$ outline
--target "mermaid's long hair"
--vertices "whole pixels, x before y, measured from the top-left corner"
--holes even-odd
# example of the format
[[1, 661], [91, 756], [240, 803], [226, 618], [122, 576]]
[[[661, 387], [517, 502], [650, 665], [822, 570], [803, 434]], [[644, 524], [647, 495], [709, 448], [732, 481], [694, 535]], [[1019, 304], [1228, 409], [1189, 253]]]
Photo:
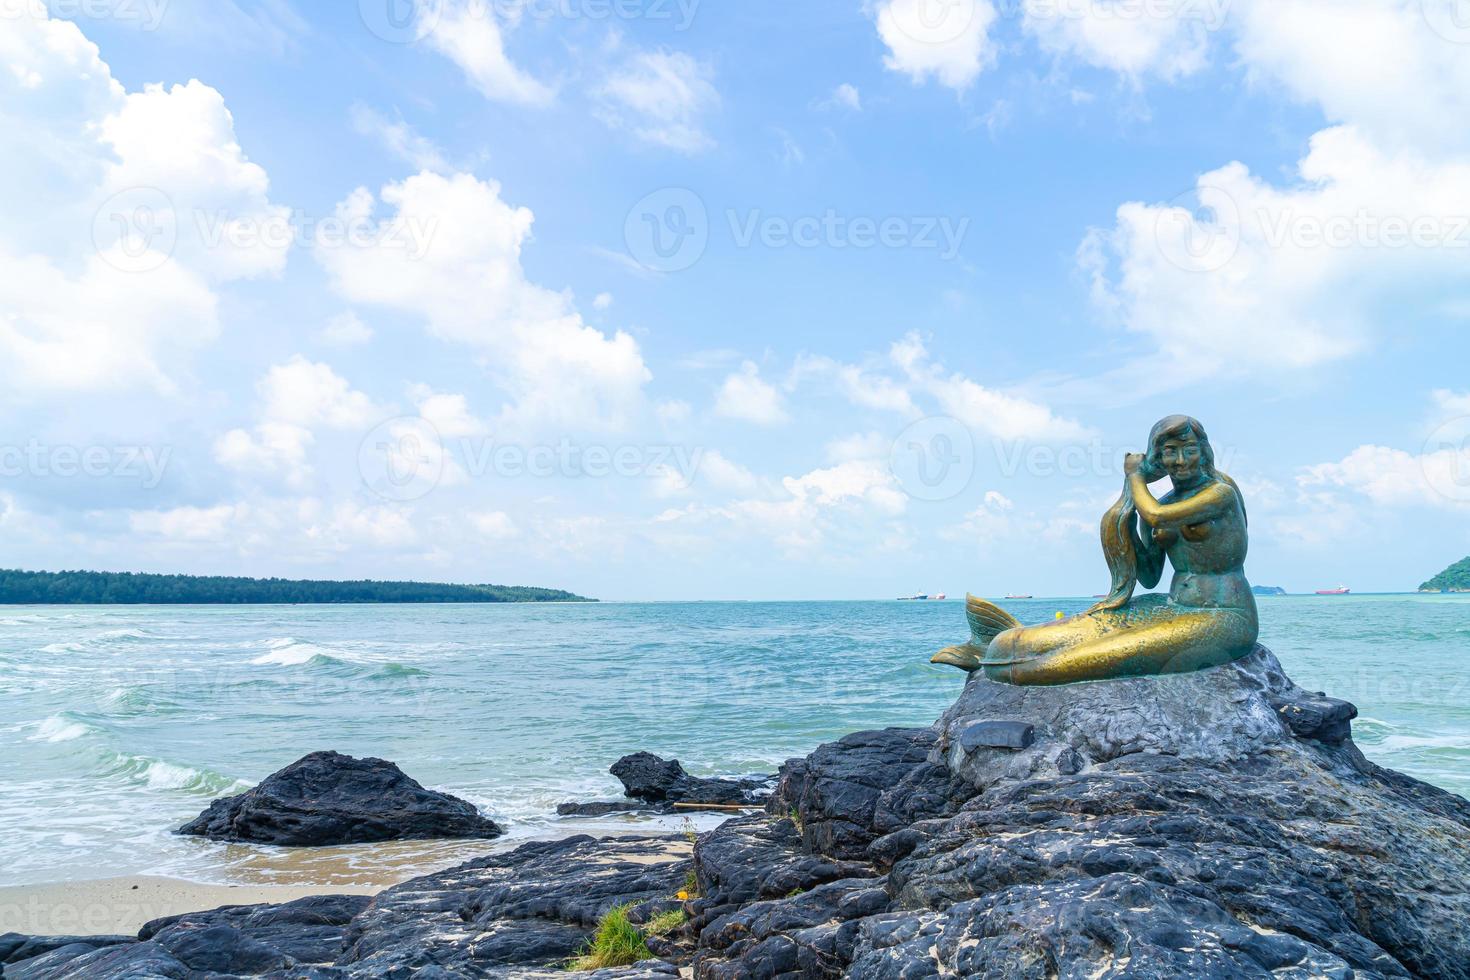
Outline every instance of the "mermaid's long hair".
[[[1089, 612], [1118, 609], [1129, 603], [1139, 578], [1139, 556], [1142, 545], [1138, 517], [1126, 476], [1120, 499], [1105, 514], [1101, 522], [1101, 537], [1104, 554], [1112, 577], [1112, 588], [1108, 596], [1094, 605]], [[1172, 415], [1161, 420], [1153, 426], [1148, 439], [1148, 450], [1143, 466], [1145, 476], [1151, 478], [1164, 472], [1162, 464], [1162, 444], [1166, 439], [1192, 433], [1199, 443], [1201, 470], [1208, 478], [1222, 480], [1233, 488], [1244, 506], [1238, 487], [1230, 477], [1216, 469], [1213, 450], [1203, 426], [1194, 418], [1183, 415]]]

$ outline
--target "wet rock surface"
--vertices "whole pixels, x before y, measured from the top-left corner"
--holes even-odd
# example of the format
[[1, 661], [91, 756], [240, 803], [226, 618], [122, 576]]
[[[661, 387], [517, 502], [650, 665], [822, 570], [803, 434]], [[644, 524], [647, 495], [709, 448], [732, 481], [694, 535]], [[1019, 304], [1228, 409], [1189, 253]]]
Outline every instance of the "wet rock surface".
[[333, 752], [314, 752], [276, 773], [243, 794], [214, 801], [201, 815], [178, 829], [178, 833], [225, 841], [239, 841], [287, 846], [317, 846], [413, 839], [498, 837], [504, 830], [493, 821], [480, 815], [473, 804], [450, 795], [426, 789], [392, 763], [374, 758], [359, 759]]
[[[847, 976], [877, 980], [941, 977], [1470, 978], [1470, 802], [1366, 761], [1342, 730], [1345, 711], [1293, 686], [1267, 651], [1259, 650], [1241, 662], [1195, 674], [1050, 688], [1015, 688], [972, 676], [955, 705], [934, 727], [856, 733], [785, 765], [767, 813], [730, 820], [690, 845], [682, 836], [533, 843], [395, 887], [370, 900], [341, 898], [186, 916], [151, 925], [138, 942], [93, 949], [68, 943], [5, 965], [5, 977], [538, 977], [567, 976], [559, 967], [580, 949], [607, 907], [627, 903], [635, 923], [674, 907], [674, 894], [691, 887], [684, 925], [648, 943], [659, 959], [589, 977], [673, 977], [680, 966], [706, 980]], [[960, 736], [978, 721], [1030, 724], [1033, 737], [981, 739]], [[1293, 723], [1285, 704], [1316, 706], [1322, 723]], [[27, 948], [7, 937], [0, 952]]]

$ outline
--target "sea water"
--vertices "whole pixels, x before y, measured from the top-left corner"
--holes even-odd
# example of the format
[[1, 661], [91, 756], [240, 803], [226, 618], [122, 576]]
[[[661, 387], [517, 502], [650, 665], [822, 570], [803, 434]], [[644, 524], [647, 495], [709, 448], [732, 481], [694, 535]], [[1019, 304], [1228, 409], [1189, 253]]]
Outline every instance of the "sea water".
[[[42, 883], [139, 873], [171, 874], [200, 880], [369, 882], [448, 864], [464, 856], [466, 845], [422, 844], [306, 852], [212, 843], [169, 833], [216, 797], [240, 791], [308, 752], [325, 749], [392, 760], [423, 784], [470, 799], [510, 829], [509, 842], [574, 832], [677, 828], [678, 818], [578, 820], [554, 816], [557, 802], [620, 796], [607, 766], [637, 749], [679, 758], [695, 774], [767, 773], [824, 741], [865, 728], [927, 725], [960, 693], [963, 673], [926, 663], [932, 651], [965, 638], [963, 607], [951, 602], [620, 603], [551, 605], [0, 607], [0, 884]], [[1299, 684], [1358, 704], [1355, 738], [1369, 758], [1461, 794], [1470, 794], [1470, 597], [1400, 595], [1262, 598], [1262, 636]], [[1028, 600], [1002, 603], [1027, 623], [1082, 610], [1091, 600]]]

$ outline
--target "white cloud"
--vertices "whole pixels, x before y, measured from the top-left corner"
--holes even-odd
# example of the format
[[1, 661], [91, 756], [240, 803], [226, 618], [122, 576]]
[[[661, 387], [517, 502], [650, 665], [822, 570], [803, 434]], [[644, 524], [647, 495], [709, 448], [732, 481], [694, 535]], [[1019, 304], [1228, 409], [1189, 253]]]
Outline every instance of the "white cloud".
[[475, 89], [489, 100], [529, 106], [544, 106], [554, 99], [555, 91], [514, 65], [505, 52], [502, 27], [496, 12], [503, 6], [468, 0], [442, 0], [442, 4], [434, 11], [424, 42], [457, 64]]
[[257, 386], [263, 405], [263, 414], [267, 419], [309, 427], [320, 425], [331, 428], [344, 429], [363, 427], [373, 421], [375, 410], [368, 396], [351, 388], [350, 384], [325, 363], [313, 362], [297, 354], [285, 363], [272, 366]]
[[355, 312], [347, 311], [332, 317], [316, 335], [318, 341], [329, 346], [346, 347], [368, 343], [374, 336], [372, 329], [365, 324]]
[[440, 147], [431, 140], [421, 135], [400, 118], [393, 120], [363, 104], [355, 104], [350, 111], [350, 117], [354, 128], [358, 133], [375, 138], [395, 156], [407, 162], [417, 171], [447, 172], [453, 169]]
[[1087, 64], [1136, 78], [1151, 73], [1169, 80], [1199, 71], [1208, 61], [1209, 33], [1222, 25], [1231, 0], [1150, 0], [1144, 3], [1109, 0], [1023, 0], [1024, 28], [1050, 53], [1072, 57]]
[[1445, 121], [1470, 116], [1470, 34], [1459, 0], [1242, 0], [1231, 9], [1237, 30], [1236, 51], [1257, 81], [1320, 106], [1330, 121], [1356, 125], [1374, 142], [1384, 147], [1411, 146], [1424, 153], [1470, 150], [1470, 132], [1462, 125], [1447, 125]]
[[849, 83], [842, 83], [837, 86], [832, 95], [833, 104], [855, 111], [862, 111], [862, 104], [860, 92], [855, 86]]
[[461, 438], [482, 435], [488, 430], [486, 424], [475, 417], [469, 408], [467, 398], [461, 394], [435, 392], [426, 385], [415, 385], [410, 389], [410, 394], [422, 418], [428, 421], [443, 438]]
[[1417, 454], [1378, 445], [1360, 445], [1340, 461], [1307, 466], [1298, 477], [1298, 486], [1308, 492], [1320, 488], [1352, 490], [1380, 507], [1424, 506], [1461, 511], [1470, 510], [1470, 431], [1460, 444], [1442, 447], [1426, 447], [1425, 453]]
[[692, 407], [688, 402], [677, 399], [670, 399], [659, 402], [655, 407], [655, 414], [660, 421], [666, 424], [681, 424], [686, 422], [692, 417]]
[[1090, 434], [1087, 428], [1074, 420], [1056, 415], [1048, 406], [1027, 398], [985, 387], [959, 373], [949, 373], [939, 364], [931, 361], [924, 344], [917, 334], [911, 333], [891, 347], [890, 357], [908, 376], [912, 386], [934, 397], [942, 411], [972, 429], [1001, 439], [1068, 440], [1082, 439]]
[[593, 304], [594, 308], [599, 311], [606, 311], [613, 305], [614, 299], [611, 293], [605, 292], [601, 292], [594, 297]]
[[883, 61], [887, 69], [906, 74], [917, 83], [932, 77], [944, 86], [960, 91], [967, 90], [995, 58], [995, 45], [988, 33], [997, 16], [996, 7], [988, 0], [955, 0], [937, 4], [929, 0], [881, 0], [874, 10], [879, 36], [889, 50]]
[[608, 125], [629, 131], [643, 141], [691, 154], [712, 148], [716, 143], [704, 130], [703, 117], [719, 105], [720, 97], [712, 82], [713, 72], [709, 66], [685, 53], [660, 50], [639, 52], [610, 74], [600, 89], [601, 108], [598, 113]]
[[1215, 373], [1307, 368], [1357, 352], [1369, 338], [1374, 303], [1428, 277], [1464, 282], [1470, 250], [1470, 162], [1434, 162], [1411, 150], [1383, 151], [1352, 126], [1318, 132], [1299, 168], [1300, 183], [1283, 187], [1255, 178], [1243, 164], [1233, 163], [1199, 177], [1196, 195], [1203, 208], [1200, 213], [1180, 204], [1127, 203], [1118, 209], [1116, 227], [1085, 242], [1079, 257], [1093, 276], [1096, 300], [1128, 329], [1150, 338], [1159, 355], [1148, 369], [1162, 385], [1175, 385]]
[[746, 493], [754, 492], [759, 487], [759, 481], [752, 472], [743, 466], [729, 459], [717, 450], [707, 450], [699, 458], [695, 479], [718, 489]]
[[[382, 189], [382, 201], [394, 208], [391, 217], [375, 218], [375, 198], [363, 188], [353, 193], [336, 208], [342, 218], [379, 230], [372, 240], [315, 250], [337, 289], [350, 302], [383, 306], [422, 317], [433, 335], [482, 350], [496, 379], [516, 400], [509, 413], [519, 422], [547, 421], [586, 426], [621, 427], [642, 400], [642, 387], [651, 377], [632, 336], [620, 331], [610, 336], [586, 324], [567, 295], [528, 282], [521, 264], [521, 251], [535, 219], [529, 208], [508, 206], [500, 197], [500, 184], [462, 173], [451, 176], [422, 173]], [[399, 244], [412, 228], [431, 229], [427, 248], [417, 259]]]
[[215, 441], [214, 457], [222, 465], [241, 472], [280, 475], [291, 487], [304, 487], [313, 473], [307, 452], [315, 443], [314, 429], [366, 430], [380, 412], [365, 394], [355, 390], [328, 365], [309, 361], [299, 354], [285, 363], [272, 366], [256, 385], [261, 402], [259, 423], [251, 430], [236, 428], [225, 433]]
[[235, 137], [232, 120], [219, 92], [196, 81], [129, 93], [114, 78], [95, 47], [72, 22], [48, 19], [44, 5], [36, 4], [6, 19], [0, 38], [0, 95], [0, 178], [7, 190], [0, 198], [0, 368], [14, 388], [80, 390], [148, 385], [165, 392], [173, 389], [172, 375], [187, 353], [212, 339], [218, 331], [213, 283], [280, 272], [289, 246], [286, 209], [269, 202], [267, 174], [245, 156]]
[[797, 383], [809, 376], [832, 378], [840, 393], [852, 403], [861, 407], [894, 412], [905, 415], [916, 415], [918, 410], [906, 386], [887, 375], [873, 369], [868, 365], [845, 364], [824, 356], [800, 355], [792, 370], [793, 381]]
[[137, 534], [187, 541], [215, 541], [224, 539], [245, 511], [239, 505], [221, 505], [207, 508], [187, 506], [160, 511], [134, 511], [129, 516], [129, 528]]
[[739, 370], [727, 376], [716, 394], [715, 413], [719, 416], [753, 422], [762, 425], [777, 425], [789, 420], [782, 395], [776, 388], [760, 378], [758, 366], [752, 361], [745, 361]]
[[506, 512], [494, 511], [469, 514], [470, 524], [477, 534], [484, 538], [494, 541], [503, 541], [519, 536], [520, 531], [514, 520]]

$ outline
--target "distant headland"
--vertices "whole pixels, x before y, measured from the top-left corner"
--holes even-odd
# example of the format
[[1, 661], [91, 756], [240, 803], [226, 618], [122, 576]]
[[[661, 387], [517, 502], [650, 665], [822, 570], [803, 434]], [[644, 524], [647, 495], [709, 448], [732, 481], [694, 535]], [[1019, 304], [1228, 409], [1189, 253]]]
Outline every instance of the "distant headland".
[[1419, 592], [1470, 592], [1470, 557], [1466, 557], [1450, 566], [1433, 578], [1420, 585]]
[[563, 590], [518, 586], [428, 583], [408, 581], [333, 581], [81, 571], [39, 572], [0, 569], [0, 604], [298, 604], [597, 602]]

